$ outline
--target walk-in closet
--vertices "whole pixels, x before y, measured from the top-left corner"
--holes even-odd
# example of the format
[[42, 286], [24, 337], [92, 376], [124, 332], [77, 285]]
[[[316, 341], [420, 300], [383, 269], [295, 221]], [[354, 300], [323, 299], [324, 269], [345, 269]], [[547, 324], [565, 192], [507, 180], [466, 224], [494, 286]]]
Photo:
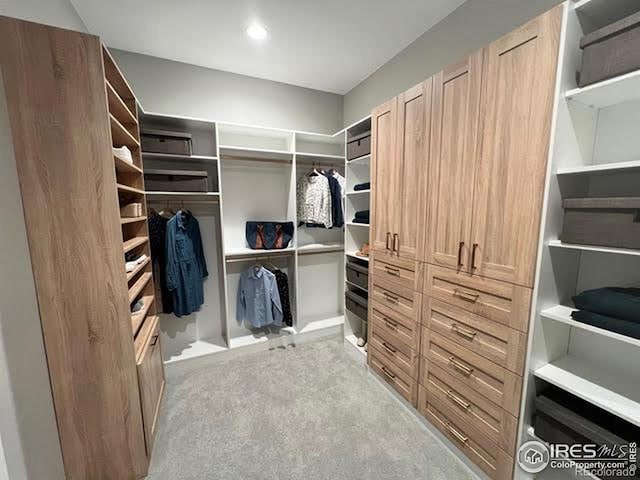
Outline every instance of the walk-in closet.
[[0, 480], [382, 479], [512, 480], [639, 479], [637, 445], [640, 440], [640, 48], [639, 0], [475, 0], [311, 2], [165, 2], [113, 0], [5, 0], [0, 3], [0, 283]]

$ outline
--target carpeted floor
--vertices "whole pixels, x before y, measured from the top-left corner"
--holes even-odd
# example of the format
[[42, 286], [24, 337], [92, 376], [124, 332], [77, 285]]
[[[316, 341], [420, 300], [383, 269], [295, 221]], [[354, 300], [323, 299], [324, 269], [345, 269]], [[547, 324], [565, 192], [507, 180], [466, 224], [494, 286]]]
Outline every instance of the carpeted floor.
[[150, 480], [289, 480], [401, 480], [465, 480], [476, 478], [448, 451], [369, 374], [345, 353], [341, 340], [331, 339], [228, 359], [172, 380], [168, 383], [149, 475]]

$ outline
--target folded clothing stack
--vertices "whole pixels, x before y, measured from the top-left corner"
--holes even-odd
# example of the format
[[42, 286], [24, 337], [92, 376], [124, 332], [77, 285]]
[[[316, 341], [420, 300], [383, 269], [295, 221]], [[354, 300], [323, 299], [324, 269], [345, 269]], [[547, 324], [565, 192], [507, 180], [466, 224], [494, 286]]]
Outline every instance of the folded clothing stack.
[[362, 211], [357, 211], [353, 220], [354, 223], [369, 224], [370, 222], [370, 212], [369, 210], [366, 210]]
[[354, 186], [354, 191], [369, 190], [370, 188], [370, 182], [365, 182], [367, 183], [363, 183], [355, 185]]
[[570, 316], [575, 320], [590, 325], [634, 338], [640, 339], [640, 288], [607, 287], [585, 291], [572, 298], [577, 309]]
[[114, 156], [128, 163], [133, 164], [133, 159], [131, 151], [125, 146], [121, 146], [123, 147], [115, 148], [117, 147], [112, 147], [112, 151]]

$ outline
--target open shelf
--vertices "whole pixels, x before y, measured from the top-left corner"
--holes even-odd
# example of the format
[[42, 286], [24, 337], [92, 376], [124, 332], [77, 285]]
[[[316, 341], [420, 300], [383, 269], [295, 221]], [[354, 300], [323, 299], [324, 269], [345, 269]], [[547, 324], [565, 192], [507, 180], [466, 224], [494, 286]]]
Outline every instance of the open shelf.
[[303, 162], [321, 162], [325, 160], [334, 160], [339, 161], [343, 164], [345, 157], [342, 155], [324, 154], [318, 153], [300, 152], [296, 152], [296, 160]]
[[148, 237], [144, 236], [142, 237], [135, 237], [123, 242], [123, 247], [124, 253], [126, 253], [141, 245], [142, 245], [148, 241]]
[[306, 254], [328, 252], [336, 252], [344, 250], [344, 243], [334, 243], [332, 244], [312, 244], [300, 246], [297, 248], [298, 254]]
[[106, 80], [107, 98], [108, 100], [109, 112], [115, 116], [119, 120], [122, 125], [137, 125], [138, 123], [136, 117], [129, 109], [108, 80]]
[[153, 303], [154, 303], [155, 299], [153, 294], [142, 297], [142, 299], [144, 306], [141, 311], [131, 314], [131, 320], [133, 335], [135, 336], [138, 331], [143, 323], [150, 310]]
[[356, 251], [351, 251], [353, 252], [346, 252], [346, 256], [356, 259], [361, 260], [368, 262], [369, 262], [369, 257], [364, 257], [356, 255]]
[[355, 195], [364, 194], [368, 194], [372, 191], [369, 189], [365, 189], [367, 190], [350, 191], [345, 194], [350, 195]]
[[290, 253], [293, 253], [297, 250], [293, 247], [288, 247], [284, 249], [270, 250], [258, 250], [247, 248], [238, 248], [230, 249], [225, 252], [225, 257], [228, 258], [243, 257], [266, 256], [272, 256]]
[[623, 172], [629, 170], [640, 169], [640, 160], [633, 161], [610, 163], [563, 168], [559, 168], [556, 173], [557, 175], [586, 174], [595, 174], [606, 173]]
[[283, 163], [292, 163], [293, 159], [293, 153], [288, 151], [280, 150], [232, 146], [226, 146], [220, 145], [220, 155], [223, 160], [250, 161], [269, 161]]
[[218, 192], [181, 192], [159, 191], [146, 191], [146, 195], [148, 202], [155, 201], [179, 201], [190, 202], [205, 203], [218, 204], [220, 195]]
[[117, 190], [120, 192], [125, 192], [143, 195], [146, 193], [143, 190], [125, 185], [121, 184], [117, 184]]
[[147, 217], [145, 216], [142, 216], [138, 217], [124, 217], [119, 220], [122, 225], [127, 224], [141, 222], [146, 221]]
[[129, 281], [133, 278], [140, 272], [150, 263], [151, 259], [148, 255], [144, 262], [136, 266], [136, 268], [130, 272], [127, 273], [127, 281]]
[[365, 163], [366, 162], [370, 161], [371, 155], [369, 154], [363, 156], [355, 158], [351, 160], [347, 160], [347, 164]]
[[150, 271], [142, 274], [129, 289], [128, 296], [130, 303], [133, 303], [147, 285], [151, 279], [153, 275]]
[[606, 26], [630, 15], [640, 9], [637, 0], [579, 0], [575, 2], [574, 8], [580, 17], [585, 17], [589, 24], [588, 31], [593, 31]]
[[569, 356], [563, 357], [535, 370], [535, 376], [587, 401], [640, 427], [640, 383], [627, 379], [613, 371], [609, 371], [598, 365], [589, 364], [585, 359]]
[[370, 225], [371, 224], [367, 224], [352, 222], [345, 222], [345, 225], [361, 227], [366, 227], [367, 229]]
[[636, 100], [640, 100], [640, 69], [633, 72], [616, 77], [581, 88], [577, 88], [566, 92], [566, 98], [596, 108], [602, 108], [622, 103]]
[[613, 332], [577, 321], [571, 318], [571, 313], [577, 309], [561, 305], [559, 305], [544, 310], [541, 312], [541, 316], [546, 319], [558, 322], [596, 334], [622, 342], [628, 343], [636, 346], [640, 346], [640, 339], [637, 339]]
[[110, 120], [113, 146], [117, 147], [126, 146], [132, 149], [139, 148], [140, 145], [138, 141], [117, 119], [112, 113], [109, 114]]
[[114, 161], [116, 170], [120, 172], [131, 173], [138, 173], [142, 174], [143, 173], [142, 169], [138, 167], [115, 156], [114, 157]]
[[630, 255], [635, 256], [640, 256], [640, 250], [626, 249], [622, 248], [606, 247], [585, 245], [571, 244], [565, 243], [559, 240], [553, 240], [549, 242], [549, 246], [555, 248], [559, 248], [575, 250], [596, 252], [612, 254]]
[[218, 160], [218, 157], [214, 156], [196, 155], [187, 155], [164, 153], [142, 152], [142, 156], [146, 159], [161, 160], [186, 160], [193, 161], [214, 162]]

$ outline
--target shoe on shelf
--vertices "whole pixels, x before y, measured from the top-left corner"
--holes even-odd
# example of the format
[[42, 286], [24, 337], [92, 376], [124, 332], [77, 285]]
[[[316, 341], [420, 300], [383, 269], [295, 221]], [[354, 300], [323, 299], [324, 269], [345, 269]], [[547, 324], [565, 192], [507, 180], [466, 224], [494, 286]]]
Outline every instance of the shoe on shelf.
[[119, 147], [121, 148], [112, 147], [113, 155], [119, 159], [131, 164], [133, 164], [133, 160], [131, 152], [126, 146]]
[[361, 248], [360, 251], [356, 252], [356, 256], [367, 257], [369, 257], [370, 249], [369, 243], [364, 243]]
[[356, 343], [358, 347], [364, 347], [366, 343], [366, 340], [364, 338], [360, 337], [359, 336]]
[[136, 313], [143, 309], [144, 305], [144, 302], [140, 298], [131, 308], [131, 313]]

